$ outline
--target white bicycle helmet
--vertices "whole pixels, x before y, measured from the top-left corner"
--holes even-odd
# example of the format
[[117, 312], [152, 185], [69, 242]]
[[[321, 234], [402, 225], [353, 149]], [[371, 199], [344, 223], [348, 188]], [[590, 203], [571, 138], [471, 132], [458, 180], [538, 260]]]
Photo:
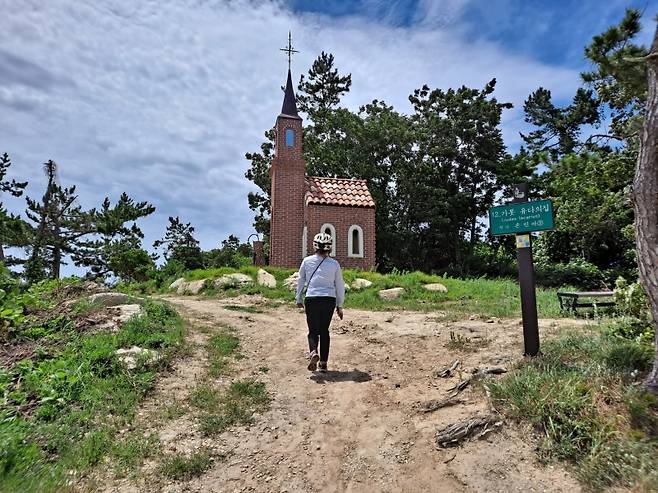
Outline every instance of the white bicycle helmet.
[[313, 245], [316, 250], [325, 251], [330, 251], [332, 247], [332, 238], [330, 234], [324, 233], [319, 233], [314, 236]]

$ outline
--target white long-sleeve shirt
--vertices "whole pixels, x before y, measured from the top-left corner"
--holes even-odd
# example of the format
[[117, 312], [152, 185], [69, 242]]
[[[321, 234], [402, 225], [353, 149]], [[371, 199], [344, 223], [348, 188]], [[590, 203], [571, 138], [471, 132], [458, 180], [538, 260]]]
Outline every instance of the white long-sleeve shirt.
[[[342, 307], [344, 302], [345, 294], [345, 287], [341, 269], [339, 263], [334, 259], [328, 256], [324, 261], [322, 256], [316, 254], [304, 258], [299, 269], [299, 276], [296, 294], [296, 302], [301, 304], [303, 290], [310, 278], [310, 282], [306, 293], [306, 297], [336, 297], [336, 307]], [[313, 273], [320, 264], [314, 275]]]

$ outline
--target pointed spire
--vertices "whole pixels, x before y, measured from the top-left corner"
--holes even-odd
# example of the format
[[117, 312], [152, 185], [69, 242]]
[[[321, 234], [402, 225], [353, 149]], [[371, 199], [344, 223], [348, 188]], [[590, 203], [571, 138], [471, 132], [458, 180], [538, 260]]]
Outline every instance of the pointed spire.
[[282, 107], [281, 114], [285, 116], [300, 118], [297, 111], [295, 96], [293, 88], [291, 72], [289, 68], [288, 72], [287, 81], [285, 89], [284, 101]]

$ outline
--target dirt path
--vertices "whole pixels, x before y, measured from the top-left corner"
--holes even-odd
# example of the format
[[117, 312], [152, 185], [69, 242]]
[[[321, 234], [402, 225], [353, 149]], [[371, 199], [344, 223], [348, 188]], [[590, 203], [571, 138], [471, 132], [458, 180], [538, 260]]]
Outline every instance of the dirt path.
[[[109, 491], [151, 490], [202, 492], [472, 492], [572, 492], [581, 491], [574, 479], [560, 468], [537, 464], [532, 439], [521, 440], [522, 431], [510, 423], [497, 433], [459, 447], [436, 451], [433, 438], [438, 429], [487, 408], [482, 390], [467, 388], [462, 395], [466, 403], [425, 414], [418, 412], [418, 403], [443, 397], [459, 378], [437, 379], [436, 371], [460, 358], [466, 376], [475, 367], [510, 365], [522, 354], [521, 328], [517, 320], [485, 322], [474, 320], [447, 322], [428, 313], [347, 311], [345, 321], [333, 321], [330, 371], [325, 377], [305, 370], [305, 315], [290, 307], [252, 309], [267, 304], [255, 297], [210, 300], [181, 297], [168, 299], [187, 317], [208, 326], [223, 324], [236, 328], [245, 359], [234, 362], [234, 377], [252, 377], [264, 382], [273, 400], [270, 410], [257, 418], [254, 426], [233, 429], [211, 439], [201, 437], [195, 430], [194, 418], [187, 414], [155, 427], [166, 449], [187, 452], [206, 445], [229, 456], [199, 477], [186, 482], [144, 483], [137, 485], [128, 481], [108, 483]], [[189, 389], [204, 366], [202, 351], [194, 350], [179, 362], [175, 372], [163, 380], [144, 412]], [[452, 334], [482, 348], [467, 352], [445, 348]], [[546, 336], [563, 322], [544, 320], [541, 324], [542, 336]], [[208, 336], [194, 329], [191, 339], [199, 344]], [[240, 312], [235, 305], [249, 307]]]

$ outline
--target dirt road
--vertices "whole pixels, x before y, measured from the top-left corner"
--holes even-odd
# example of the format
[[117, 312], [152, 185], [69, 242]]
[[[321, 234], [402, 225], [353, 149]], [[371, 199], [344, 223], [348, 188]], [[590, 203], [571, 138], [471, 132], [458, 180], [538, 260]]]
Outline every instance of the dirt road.
[[[518, 320], [489, 321], [469, 320], [450, 322], [434, 313], [346, 311], [345, 321], [334, 320], [329, 374], [314, 374], [306, 370], [305, 315], [289, 305], [274, 307], [263, 299], [253, 297], [213, 300], [180, 297], [168, 299], [195, 325], [210, 327], [204, 332], [194, 328], [190, 339], [200, 344], [219, 323], [234, 327], [241, 340], [240, 352], [247, 358], [234, 362], [232, 378], [253, 377], [265, 383], [273, 400], [270, 410], [257, 417], [253, 426], [231, 430], [211, 439], [199, 436], [192, 414], [154, 425], [167, 451], [188, 452], [204, 445], [228, 455], [226, 460], [218, 462], [201, 476], [186, 482], [142, 481], [136, 484], [126, 480], [108, 483], [109, 491], [160, 490], [174, 492], [368, 492], [580, 492], [577, 482], [560, 467], [537, 464], [534, 451], [535, 441], [513, 423], [506, 423], [501, 431], [452, 449], [436, 450], [433, 437], [439, 428], [487, 409], [486, 399], [481, 389], [466, 389], [462, 394], [465, 403], [425, 414], [418, 411], [418, 403], [447, 396], [447, 389], [459, 382], [459, 376], [443, 379], [436, 376], [437, 370], [461, 359], [464, 378], [474, 368], [512, 365], [522, 352], [521, 329]], [[144, 416], [172, 398], [183, 399], [204, 368], [204, 352], [197, 349], [178, 363], [175, 371], [161, 381], [153, 398], [145, 405]], [[565, 321], [541, 321], [542, 337], [546, 337]], [[458, 342], [449, 344], [451, 331], [454, 337], [479, 350], [461, 351]]]

